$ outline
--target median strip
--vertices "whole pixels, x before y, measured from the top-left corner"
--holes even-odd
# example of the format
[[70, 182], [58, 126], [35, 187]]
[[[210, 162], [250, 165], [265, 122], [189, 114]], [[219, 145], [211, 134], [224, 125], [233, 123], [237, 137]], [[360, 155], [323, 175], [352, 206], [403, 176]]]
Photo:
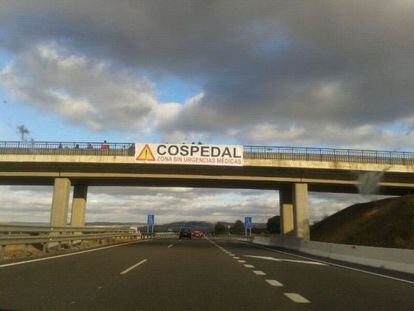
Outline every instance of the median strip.
[[120, 273], [120, 275], [123, 275], [127, 273], [140, 265], [146, 262], [147, 260], [148, 259], [144, 259], [142, 260], [136, 264], [128, 268]]

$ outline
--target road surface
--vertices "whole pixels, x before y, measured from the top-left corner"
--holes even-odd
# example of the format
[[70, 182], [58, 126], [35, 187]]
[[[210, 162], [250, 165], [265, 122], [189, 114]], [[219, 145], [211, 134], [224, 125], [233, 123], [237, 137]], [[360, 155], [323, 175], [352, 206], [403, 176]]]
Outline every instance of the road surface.
[[414, 310], [414, 283], [400, 281], [330, 265], [233, 240], [219, 239], [197, 239], [180, 241], [172, 238], [151, 240], [58, 257], [50, 257], [45, 260], [26, 262], [16, 265], [0, 265], [0, 310]]

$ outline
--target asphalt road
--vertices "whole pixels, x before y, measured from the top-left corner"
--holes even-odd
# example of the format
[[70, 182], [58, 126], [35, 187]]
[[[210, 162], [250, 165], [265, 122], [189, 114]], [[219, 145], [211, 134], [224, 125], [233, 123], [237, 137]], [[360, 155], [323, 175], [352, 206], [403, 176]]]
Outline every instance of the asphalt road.
[[237, 241], [199, 239], [195, 240], [161, 239], [114, 247], [67, 256], [9, 266], [0, 266], [0, 310], [414, 310], [414, 284], [407, 283], [325, 264], [270, 250], [261, 248]]

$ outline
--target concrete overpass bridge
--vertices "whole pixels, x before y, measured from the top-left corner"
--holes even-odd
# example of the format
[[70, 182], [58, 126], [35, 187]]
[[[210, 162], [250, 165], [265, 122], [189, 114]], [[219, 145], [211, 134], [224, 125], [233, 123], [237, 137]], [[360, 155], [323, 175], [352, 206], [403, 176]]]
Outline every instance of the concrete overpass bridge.
[[66, 226], [70, 188], [74, 186], [71, 221], [71, 226], [83, 226], [85, 222], [85, 214], [88, 186], [144, 186], [264, 189], [280, 190], [280, 209], [282, 233], [309, 240], [308, 203], [308, 191], [346, 193], [357, 193], [361, 182], [372, 179], [378, 180], [376, 194], [401, 195], [414, 192], [414, 153], [405, 152], [320, 148], [277, 147], [265, 146], [244, 146], [244, 166], [221, 166], [136, 163], [135, 144], [129, 143], [110, 143], [104, 147], [101, 143], [69, 142], [0, 142], [0, 185], [54, 185], [51, 215], [51, 226]]

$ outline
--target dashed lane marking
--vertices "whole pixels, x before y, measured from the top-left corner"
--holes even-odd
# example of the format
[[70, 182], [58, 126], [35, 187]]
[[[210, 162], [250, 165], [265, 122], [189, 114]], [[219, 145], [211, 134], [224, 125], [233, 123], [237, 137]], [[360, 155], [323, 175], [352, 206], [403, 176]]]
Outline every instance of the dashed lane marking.
[[120, 275], [123, 275], [127, 273], [135, 268], [139, 266], [147, 261], [147, 259], [144, 259], [142, 260], [136, 264], [128, 268], [120, 273]]
[[295, 293], [284, 293], [285, 297], [286, 296], [293, 301], [297, 303], [310, 303], [310, 301], [304, 297], [299, 294]]
[[254, 266], [250, 264], [245, 264], [243, 265], [247, 268], [254, 268]]
[[167, 248], [170, 248], [174, 246], [174, 244], [170, 244], [170, 246], [169, 244]]
[[253, 274], [254, 273], [257, 275], [266, 275], [266, 273], [262, 271], [258, 270], [253, 270]]
[[267, 279], [266, 282], [270, 285], [276, 287], [284, 287], [282, 286], [284, 285], [276, 280], [271, 279]]
[[236, 260], [240, 263], [246, 263], [246, 260]]
[[37, 262], [55, 259], [55, 258], [59, 258], [77, 255], [107, 249], [134, 244], [149, 241], [151, 240], [144, 240], [142, 241], [137, 241], [119, 244], [108, 246], [81, 251], [53, 256], [41, 258], [39, 258], [23, 261], [12, 263], [4, 264], [0, 265], [0, 268], [12, 266], [20, 265], [28, 263]]
[[234, 256], [233, 258], [237, 260], [241, 258], [239, 257]]
[[388, 275], [378, 273], [365, 270], [356, 268], [354, 268], [344, 265], [334, 263], [308, 257], [292, 253], [278, 250], [259, 245], [254, 244], [242, 241], [242, 243], [261, 249], [265, 249], [272, 252], [277, 253], [288, 255], [294, 257], [306, 259], [310, 260], [314, 260], [321, 263], [326, 265], [345, 269], [362, 273], [393, 280], [402, 282], [414, 285], [414, 281], [410, 281], [408, 280], [390, 276]]

